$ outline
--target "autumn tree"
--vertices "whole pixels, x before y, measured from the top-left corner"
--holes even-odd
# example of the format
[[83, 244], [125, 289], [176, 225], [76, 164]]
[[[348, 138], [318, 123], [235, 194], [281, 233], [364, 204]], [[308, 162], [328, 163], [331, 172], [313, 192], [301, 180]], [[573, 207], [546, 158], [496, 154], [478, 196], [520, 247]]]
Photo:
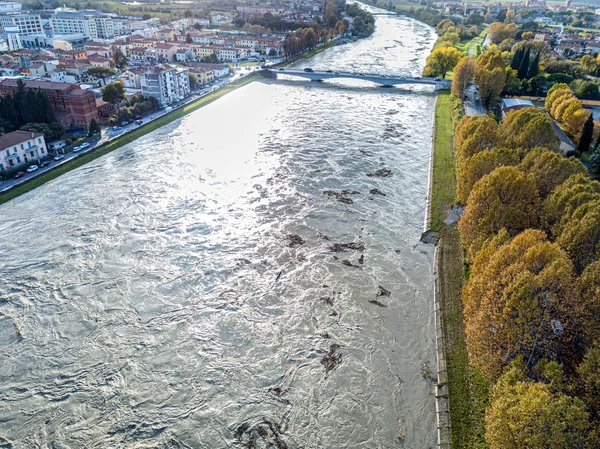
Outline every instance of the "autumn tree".
[[462, 99], [465, 92], [474, 74], [475, 66], [474, 58], [470, 56], [466, 56], [461, 59], [455, 67], [453, 73], [453, 77], [451, 91], [456, 97]]
[[556, 241], [570, 256], [575, 266], [577, 272], [580, 273], [592, 262], [600, 257], [600, 200], [596, 200], [587, 202], [581, 205], [574, 211], [569, 220], [565, 225]]
[[[466, 338], [470, 361], [491, 381], [495, 381], [505, 367], [521, 355], [529, 366], [535, 366], [541, 359], [562, 356], [571, 349], [570, 345], [577, 333], [577, 317], [574, 313], [573, 305], [576, 301], [573, 265], [566, 253], [555, 244], [547, 241], [544, 231], [529, 229], [509, 240], [509, 233], [503, 230], [486, 244], [474, 260], [468, 284], [463, 291], [463, 298]], [[552, 327], [552, 320], [558, 320], [564, 327], [564, 333], [560, 335], [555, 333]]]
[[559, 140], [555, 133], [550, 119], [543, 110], [531, 107], [510, 111], [503, 119], [498, 128], [498, 139], [499, 145], [508, 148], [528, 150], [538, 146], [543, 146], [550, 149], [558, 150], [559, 146]]
[[551, 111], [554, 103], [557, 97], [567, 92], [571, 92], [571, 91], [567, 84], [563, 83], [555, 83], [548, 91], [545, 100], [545, 108], [549, 111]]
[[495, 148], [492, 150], [479, 152], [467, 159], [462, 159], [458, 161], [457, 178], [457, 196], [461, 203], [465, 204], [472, 188], [474, 184], [484, 176], [490, 173], [499, 167], [506, 166], [514, 166], [520, 163], [519, 151], [515, 150], [503, 148]]
[[538, 223], [538, 216], [539, 198], [535, 184], [531, 179], [514, 167], [500, 167], [476, 182], [471, 191], [463, 214], [459, 224], [459, 228], [463, 245], [467, 250], [469, 258], [473, 259], [488, 239], [498, 233], [501, 229], [505, 228], [510, 236], [514, 236], [525, 229], [535, 227]]
[[491, 100], [499, 95], [503, 90], [506, 80], [506, 75], [505, 64], [501, 54], [498, 50], [491, 49], [479, 56], [475, 62], [475, 80], [478, 85], [481, 98], [485, 106], [489, 106]]
[[587, 170], [583, 164], [576, 158], [566, 158], [562, 155], [544, 148], [538, 147], [530, 151], [524, 158], [519, 166], [522, 171], [532, 176], [541, 198], [546, 198], [557, 186], [561, 184], [570, 177], [577, 174], [586, 174]]
[[445, 78], [448, 71], [452, 70], [462, 57], [462, 53], [454, 47], [443, 47], [434, 49], [427, 59], [427, 63], [423, 72], [424, 76], [438, 76]]
[[465, 160], [477, 153], [494, 146], [496, 142], [497, 122], [487, 115], [475, 115], [473, 116], [464, 116], [456, 126], [454, 142], [456, 155], [458, 160]]
[[516, 35], [517, 31], [516, 25], [513, 23], [506, 25], [499, 22], [493, 22], [489, 27], [488, 34], [490, 41], [497, 44], [501, 42], [506, 39], [514, 39]]
[[491, 404], [486, 413], [485, 419], [486, 429], [485, 436], [489, 449], [593, 449], [594, 445], [593, 431], [585, 405], [581, 400], [553, 390], [549, 385], [539, 382], [533, 382], [526, 379], [520, 379], [509, 371], [499, 381], [492, 391]]
[[542, 208], [541, 219], [542, 227], [553, 238], [559, 237], [565, 227], [571, 220], [572, 215], [578, 207], [586, 203], [600, 200], [600, 183], [591, 180], [587, 175], [578, 174], [570, 177], [557, 187], [549, 197], [545, 200]]

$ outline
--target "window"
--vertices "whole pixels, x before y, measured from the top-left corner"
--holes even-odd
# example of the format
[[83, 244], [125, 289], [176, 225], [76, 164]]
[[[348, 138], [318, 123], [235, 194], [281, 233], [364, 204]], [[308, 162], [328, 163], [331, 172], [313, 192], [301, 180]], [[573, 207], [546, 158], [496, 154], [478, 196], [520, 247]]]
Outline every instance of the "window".
[[17, 158], [17, 163], [20, 163], [21, 161], [19, 156], [17, 156], [16, 160]]
[[22, 150], [24, 149], [24, 144], [20, 144], [21, 151]]
[[31, 148], [31, 143], [29, 140], [28, 144], [28, 148]]
[[42, 148], [44, 147], [40, 148], [40, 153], [43, 154], [44, 154], [44, 148]]
[[38, 138], [38, 144], [40, 144], [41, 146], [42, 140], [41, 142], [41, 138]]
[[4, 150], [6, 151], [6, 155], [7, 157], [11, 155], [10, 154], [9, 149]]

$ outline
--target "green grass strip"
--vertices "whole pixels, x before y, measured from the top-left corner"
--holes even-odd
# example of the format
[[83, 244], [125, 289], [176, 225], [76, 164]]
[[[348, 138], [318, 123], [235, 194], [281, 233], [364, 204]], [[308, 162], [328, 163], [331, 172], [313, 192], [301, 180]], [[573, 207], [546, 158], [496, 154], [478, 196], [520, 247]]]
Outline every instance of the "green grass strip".
[[74, 169], [84, 165], [117, 149], [157, 129], [183, 117], [188, 114], [212, 102], [234, 90], [262, 78], [260, 75], [252, 75], [245, 78], [229, 84], [219, 89], [167, 114], [140, 127], [97, 148], [90, 152], [82, 155], [61, 165], [56, 168], [34, 178], [30, 181], [20, 185], [7, 192], [0, 195], [0, 204], [7, 202], [48, 182]]
[[454, 106], [451, 95], [449, 91], [440, 91], [437, 98], [435, 110], [434, 149], [432, 177], [431, 208], [431, 229], [439, 231], [443, 228], [443, 223], [448, 211], [454, 203], [456, 197], [455, 192], [456, 190], [452, 146], [452, 142], [454, 134], [454, 125], [452, 119]]

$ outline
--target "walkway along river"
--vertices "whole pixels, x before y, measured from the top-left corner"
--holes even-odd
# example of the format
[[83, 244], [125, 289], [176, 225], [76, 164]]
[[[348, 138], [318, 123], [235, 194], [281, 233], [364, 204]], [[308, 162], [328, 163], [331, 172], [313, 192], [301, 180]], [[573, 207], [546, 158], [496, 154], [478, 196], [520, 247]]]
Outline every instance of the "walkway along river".
[[[418, 243], [425, 211], [434, 95], [431, 88], [383, 89], [355, 82], [318, 84], [291, 80], [257, 82], [240, 89], [174, 123], [20, 197], [0, 207], [0, 419], [0, 446], [74, 448], [213, 448], [236, 447], [341, 448], [433, 448], [436, 441], [433, 374], [435, 370], [432, 247]], [[310, 66], [380, 73], [419, 74], [435, 37], [432, 29], [411, 19], [381, 16], [372, 38], [324, 51], [311, 61]]]

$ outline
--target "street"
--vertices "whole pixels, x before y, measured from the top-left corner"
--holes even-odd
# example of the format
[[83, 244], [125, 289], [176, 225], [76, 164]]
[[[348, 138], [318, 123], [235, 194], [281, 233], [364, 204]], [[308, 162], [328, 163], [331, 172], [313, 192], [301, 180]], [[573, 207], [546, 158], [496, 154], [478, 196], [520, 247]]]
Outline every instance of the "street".
[[465, 115], [474, 115], [485, 114], [485, 110], [479, 98], [479, 94], [477, 92], [477, 86], [474, 84], [470, 84], [465, 93], [465, 98], [463, 102]]

